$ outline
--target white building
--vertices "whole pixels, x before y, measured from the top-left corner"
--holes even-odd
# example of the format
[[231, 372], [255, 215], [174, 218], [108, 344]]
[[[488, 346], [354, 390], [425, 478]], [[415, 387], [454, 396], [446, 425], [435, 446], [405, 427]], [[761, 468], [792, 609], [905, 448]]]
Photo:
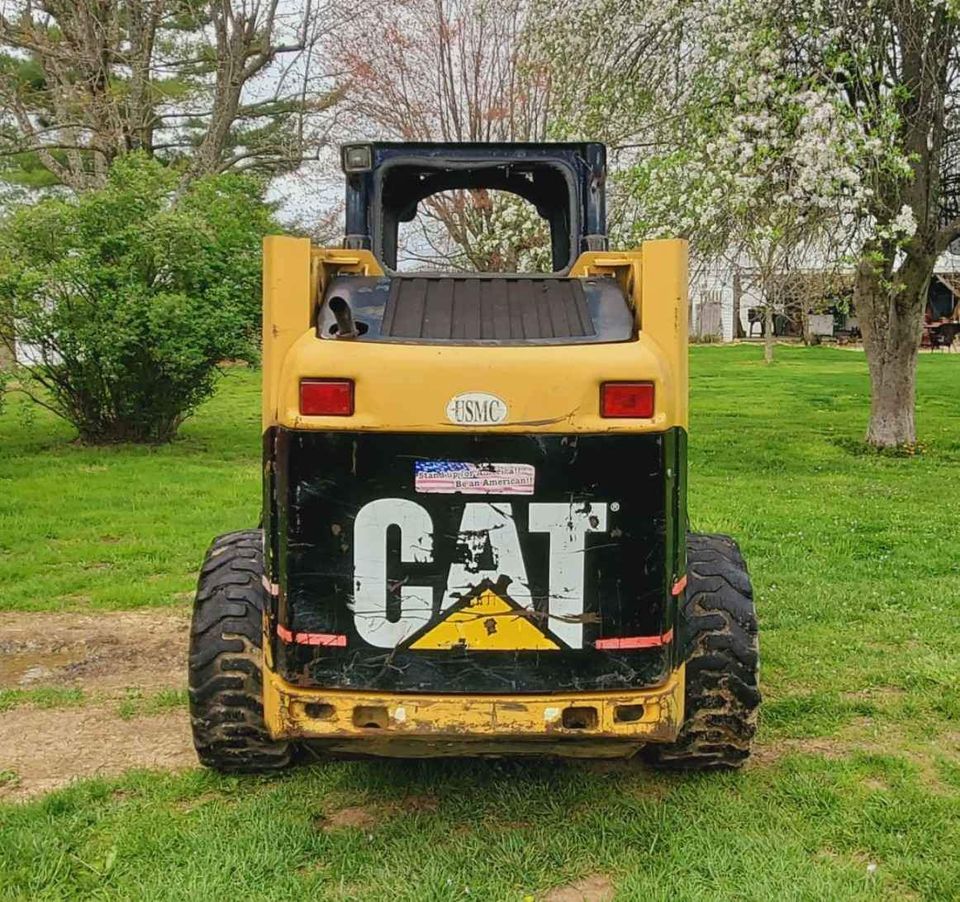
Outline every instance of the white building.
[[[689, 333], [692, 340], [730, 342], [739, 337], [762, 337], [763, 329], [761, 311], [764, 304], [764, 298], [749, 276], [749, 266], [724, 262], [699, 266], [692, 259], [690, 277]], [[944, 253], [935, 266], [935, 276], [960, 299], [960, 253]], [[809, 328], [814, 335], [834, 336], [835, 321], [832, 313], [815, 313], [808, 318]], [[855, 316], [847, 317], [845, 326], [849, 328], [857, 325]], [[852, 278], [852, 269], [845, 274]]]

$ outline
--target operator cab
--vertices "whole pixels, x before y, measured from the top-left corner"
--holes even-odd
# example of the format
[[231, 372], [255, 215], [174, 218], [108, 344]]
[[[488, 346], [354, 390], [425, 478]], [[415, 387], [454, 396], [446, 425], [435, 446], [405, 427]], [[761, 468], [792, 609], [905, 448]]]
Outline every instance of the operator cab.
[[[605, 147], [598, 143], [488, 144], [421, 144], [363, 143], [343, 146], [340, 157], [346, 178], [346, 248], [371, 251], [385, 272], [379, 276], [340, 275], [330, 281], [318, 313], [317, 330], [320, 338], [352, 337], [377, 342], [537, 344], [576, 344], [627, 341], [635, 336], [635, 315], [621, 289], [612, 278], [570, 277], [570, 272], [581, 252], [607, 250], [604, 189], [606, 166]], [[503, 191], [528, 201], [549, 227], [552, 272], [541, 274], [438, 272], [398, 273], [399, 224], [414, 221], [423, 202], [439, 193], [455, 191]]]
[[346, 179], [346, 248], [371, 250], [388, 273], [397, 270], [399, 224], [415, 219], [420, 202], [438, 193], [454, 190], [497, 190], [512, 193], [530, 202], [550, 228], [553, 271], [565, 275], [581, 251], [606, 251], [605, 197], [606, 153], [602, 143], [461, 144], [378, 143], [344, 145], [340, 156]]

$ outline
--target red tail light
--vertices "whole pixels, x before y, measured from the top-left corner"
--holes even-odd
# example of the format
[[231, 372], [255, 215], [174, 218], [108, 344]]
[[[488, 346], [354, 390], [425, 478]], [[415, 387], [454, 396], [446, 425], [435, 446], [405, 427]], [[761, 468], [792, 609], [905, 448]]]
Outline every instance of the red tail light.
[[354, 384], [352, 380], [334, 379], [303, 379], [300, 383], [300, 411], [302, 415], [321, 416], [351, 416], [354, 412]]
[[655, 403], [654, 383], [650, 382], [610, 382], [601, 384], [601, 399], [600, 408], [601, 416], [605, 418], [649, 418], [654, 415]]

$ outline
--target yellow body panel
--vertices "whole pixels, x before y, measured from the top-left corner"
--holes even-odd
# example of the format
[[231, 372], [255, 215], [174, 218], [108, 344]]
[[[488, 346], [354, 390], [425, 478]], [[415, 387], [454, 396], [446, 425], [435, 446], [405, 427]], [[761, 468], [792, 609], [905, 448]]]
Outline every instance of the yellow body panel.
[[[264, 717], [274, 739], [325, 740], [345, 751], [373, 754], [389, 753], [388, 744], [396, 744], [414, 754], [451, 754], [501, 752], [503, 743], [515, 743], [510, 750], [555, 754], [576, 753], [577, 742], [612, 743], [620, 755], [629, 755], [645, 742], [673, 742], [684, 719], [684, 666], [679, 667], [662, 686], [645, 691], [568, 693], [544, 695], [451, 695], [298, 689], [264, 668]], [[565, 726], [565, 719], [574, 721], [582, 726]], [[572, 707], [575, 716], [564, 715]], [[433, 750], [423, 751], [428, 743]]]
[[[572, 275], [608, 275], [620, 281], [634, 309], [639, 332], [635, 341], [606, 344], [503, 346], [470, 346], [364, 342], [317, 338], [312, 324], [315, 305], [329, 279], [338, 272], [381, 273], [380, 268], [368, 251], [310, 251], [308, 239], [270, 237], [265, 245], [263, 425], [315, 430], [456, 432], [461, 430], [501, 432], [655, 432], [687, 424], [687, 247], [683, 240], [646, 241], [640, 250], [617, 254], [593, 252], [582, 254], [572, 269]], [[312, 377], [354, 379], [357, 409], [353, 417], [304, 417], [299, 414], [299, 380]], [[599, 415], [600, 382], [650, 380], [656, 383], [655, 416], [645, 420], [606, 420]], [[492, 393], [506, 402], [511, 415], [499, 425], [465, 427], [451, 423], [445, 413], [452, 396], [473, 391]]]
[[[604, 344], [504, 346], [463, 346], [317, 338], [314, 327], [316, 308], [331, 277], [343, 272], [381, 276], [383, 269], [368, 251], [313, 249], [307, 239], [274, 236], [264, 242], [263, 425], [309, 430], [391, 431], [395, 432], [616, 433], [657, 432], [687, 425], [687, 245], [681, 240], [646, 241], [639, 250], [622, 253], [592, 252], [582, 254], [571, 270], [571, 277], [608, 276], [619, 282], [634, 312], [638, 335], [632, 341]], [[684, 669], [682, 665], [659, 687], [643, 691], [572, 693], [552, 695], [424, 695], [301, 689], [283, 681], [272, 669], [269, 634], [265, 636], [264, 711], [273, 738], [320, 740], [333, 750], [386, 755], [501, 754], [629, 755], [647, 741], [673, 742], [683, 721]], [[299, 381], [310, 378], [351, 378], [355, 384], [356, 413], [349, 417], [300, 416]], [[599, 412], [600, 383], [608, 381], [654, 381], [657, 390], [654, 416], [648, 419], [603, 419]], [[453, 395], [483, 391], [506, 401], [510, 416], [501, 424], [465, 427], [449, 422], [445, 411]], [[464, 638], [481, 641], [473, 625], [450, 618], [421, 639], [440, 647]], [[583, 726], [564, 727], [564, 711], [571, 708], [591, 710]]]

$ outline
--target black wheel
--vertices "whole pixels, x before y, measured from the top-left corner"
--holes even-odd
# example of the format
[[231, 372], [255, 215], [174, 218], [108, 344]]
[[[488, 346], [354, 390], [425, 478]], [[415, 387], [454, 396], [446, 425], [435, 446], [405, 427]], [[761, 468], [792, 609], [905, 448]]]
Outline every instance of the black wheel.
[[254, 529], [220, 535], [208, 549], [199, 577], [191, 630], [189, 658], [189, 692], [193, 740], [201, 763], [222, 772], [262, 772], [283, 769], [291, 760], [291, 744], [271, 740], [263, 719], [262, 690], [262, 621], [265, 599], [263, 586], [262, 531]]
[[680, 612], [678, 635], [686, 662], [685, 720], [676, 743], [647, 746], [646, 757], [657, 766], [675, 769], [735, 769], [749, 757], [761, 697], [758, 686], [758, 626], [747, 567], [734, 539], [720, 535], [688, 534], [688, 580]]

